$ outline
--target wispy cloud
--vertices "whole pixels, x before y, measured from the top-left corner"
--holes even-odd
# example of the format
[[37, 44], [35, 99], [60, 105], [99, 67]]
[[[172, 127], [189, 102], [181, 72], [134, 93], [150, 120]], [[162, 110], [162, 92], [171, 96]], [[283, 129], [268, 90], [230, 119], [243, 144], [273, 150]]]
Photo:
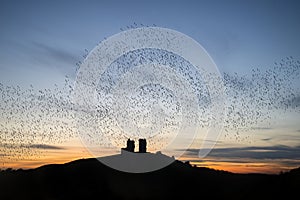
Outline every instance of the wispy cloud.
[[31, 54], [34, 60], [38, 62], [39, 63], [44, 64], [47, 66], [51, 66], [56, 68], [64, 74], [62, 75], [74, 75], [75, 72], [76, 74], [75, 65], [76, 67], [76, 62], [80, 59], [79, 56], [61, 47], [47, 44], [33, 41], [31, 44], [32, 48], [31, 47], [32, 52]]
[[52, 145], [38, 144], [31, 144], [33, 145], [29, 145], [28, 148], [32, 148], [43, 149], [56, 150], [60, 150], [64, 149], [64, 148]]
[[[3, 147], [7, 149], [15, 149], [20, 148], [35, 149], [39, 149], [60, 150], [65, 149], [62, 147], [52, 145], [40, 144], [14, 144], [2, 143], [1, 145], [0, 143], [0, 148]], [[1, 153], [0, 156], [2, 155], [3, 156]]]
[[39, 49], [40, 50], [47, 54], [47, 55], [53, 59], [68, 63], [72, 63], [76, 62], [77, 59], [76, 56], [75, 56], [69, 52], [66, 51], [58, 47], [55, 47], [41, 43], [37, 42], [33, 42], [33, 45]]
[[264, 141], [269, 141], [273, 139], [274, 138], [264, 138], [260, 140]]
[[273, 128], [269, 127], [253, 127], [250, 129], [257, 130], [270, 130]]
[[[300, 146], [294, 147], [285, 146], [281, 145], [275, 145], [277, 146], [257, 147], [245, 147], [223, 148], [216, 148], [211, 151], [209, 155], [209, 157], [219, 158], [223, 158], [254, 159], [291, 159], [300, 160]], [[186, 153], [186, 155], [193, 156], [197, 156], [199, 151], [198, 149], [188, 149]]]

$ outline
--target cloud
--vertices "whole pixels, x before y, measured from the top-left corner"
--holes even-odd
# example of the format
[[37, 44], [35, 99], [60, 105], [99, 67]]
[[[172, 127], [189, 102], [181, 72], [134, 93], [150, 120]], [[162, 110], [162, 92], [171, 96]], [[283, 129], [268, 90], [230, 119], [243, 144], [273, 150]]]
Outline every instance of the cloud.
[[43, 51], [49, 55], [47, 56], [49, 56], [54, 59], [57, 60], [69, 63], [73, 63], [76, 62], [77, 58], [72, 54], [64, 50], [57, 47], [53, 47], [48, 45], [36, 42], [32, 42], [34, 43], [32, 44], [40, 50]]
[[[61, 150], [65, 148], [57, 146], [52, 145], [40, 144], [14, 144], [2, 143], [1, 145], [0, 143], [0, 148], [3, 147], [9, 149], [28, 148], [26, 149], [42, 149], [57, 150]], [[3, 157], [3, 154], [0, 154], [0, 156], [2, 155]]]
[[36, 42], [33, 41], [32, 44], [33, 49], [32, 50], [33, 55], [33, 59], [39, 63], [45, 64], [49, 66], [53, 66], [63, 73], [63, 75], [74, 75], [75, 72], [76, 74], [76, 63], [80, 58], [76, 55], [75, 55], [68, 51], [60, 47], [56, 46], [52, 46], [47, 44]]
[[[249, 159], [289, 159], [300, 160], [300, 146], [294, 147], [285, 146], [281, 145], [275, 145], [277, 146], [257, 147], [245, 147], [223, 148], [216, 148], [212, 150], [208, 156], [210, 157], [219, 158]], [[186, 151], [186, 155], [193, 156], [198, 156], [199, 149], [189, 149]]]
[[273, 139], [274, 138], [265, 138], [260, 140], [264, 141], [269, 141]]
[[250, 129], [257, 130], [270, 130], [274, 128], [269, 127], [253, 127]]
[[56, 150], [60, 150], [64, 149], [64, 148], [56, 146], [51, 145], [39, 144], [31, 144], [33, 145], [29, 145], [28, 148], [32, 148], [43, 149]]

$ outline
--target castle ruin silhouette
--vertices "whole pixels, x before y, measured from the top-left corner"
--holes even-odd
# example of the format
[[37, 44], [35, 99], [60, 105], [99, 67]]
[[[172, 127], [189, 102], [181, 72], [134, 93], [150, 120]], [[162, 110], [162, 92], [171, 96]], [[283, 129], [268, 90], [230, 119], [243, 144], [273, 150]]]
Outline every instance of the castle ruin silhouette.
[[146, 139], [139, 139], [139, 151], [137, 152], [133, 151], [135, 150], [135, 141], [130, 139], [127, 140], [127, 145], [126, 147], [121, 149], [122, 150], [123, 150], [134, 153], [147, 153], [147, 144]]

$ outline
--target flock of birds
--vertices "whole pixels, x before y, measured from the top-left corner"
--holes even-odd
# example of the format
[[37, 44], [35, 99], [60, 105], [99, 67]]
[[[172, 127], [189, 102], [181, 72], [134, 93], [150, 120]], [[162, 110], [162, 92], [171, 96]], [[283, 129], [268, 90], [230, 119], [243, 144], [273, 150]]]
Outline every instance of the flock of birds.
[[[146, 138], [150, 146], [155, 147], [159, 150], [165, 146], [171, 138], [175, 137], [181, 127], [183, 108], [189, 106], [189, 102], [186, 101], [178, 95], [179, 91], [183, 97], [191, 96], [192, 92], [197, 98], [199, 108], [191, 109], [188, 117], [196, 116], [192, 112], [198, 109], [198, 125], [202, 127], [208, 126], [209, 120], [209, 93], [200, 74], [194, 67], [181, 57], [170, 52], [159, 49], [140, 49], [129, 52], [120, 57], [107, 68], [106, 72], [102, 74], [97, 88], [98, 98], [97, 113], [105, 113], [106, 120], [100, 119], [98, 124], [103, 123], [99, 128], [104, 127], [100, 133], [104, 134], [100, 137], [96, 135], [92, 136], [90, 142], [100, 146], [102, 141], [98, 141], [94, 138], [101, 139], [107, 137], [112, 138], [114, 146], [118, 146], [129, 137], [136, 140], [141, 137]], [[191, 90], [183, 90], [177, 80], [182, 79], [191, 87]], [[124, 89], [124, 84], [136, 86], [135, 90]], [[170, 66], [170, 71], [163, 71], [161, 66]], [[118, 93], [117, 98], [111, 100], [112, 94]], [[100, 134], [96, 131], [95, 134]]]
[[[146, 48], [128, 52], [113, 62], [101, 76], [96, 91], [96, 102], [95, 109], [91, 112], [85, 112], [80, 109], [73, 100], [74, 85], [70, 78], [66, 77], [65, 83], [61, 86], [55, 85], [54, 89], [37, 90], [32, 86], [26, 88], [19, 86], [8, 86], [0, 83], [0, 160], [20, 159], [32, 156], [39, 156], [46, 145], [62, 143], [78, 136], [78, 131], [84, 132], [84, 140], [93, 145], [122, 147], [129, 136], [135, 140], [142, 137], [147, 138], [149, 146], [154, 147], [158, 151], [162, 148], [174, 137], [179, 134], [183, 119], [188, 116], [182, 114], [190, 104], [178, 95], [179, 93], [190, 97], [191, 93], [197, 98], [197, 109], [191, 109], [190, 119], [184, 119], [188, 121], [197, 118], [197, 121], [190, 123], [202, 128], [209, 127], [212, 119], [210, 94], [201, 73], [185, 59], [173, 53], [159, 49], [150, 49]], [[223, 73], [222, 77], [225, 88], [226, 100], [226, 112], [223, 124], [225, 137], [231, 137], [238, 141], [247, 140], [248, 136], [243, 137], [242, 132], [251, 129], [261, 122], [267, 122], [273, 117], [275, 112], [287, 112], [294, 111], [299, 112], [299, 108], [295, 103], [295, 99], [299, 98], [300, 92], [297, 83], [299, 79], [300, 62], [291, 57], [287, 57], [269, 69], [253, 69], [251, 74], [243, 76], [236, 74]], [[125, 79], [126, 83], [140, 86], [128, 93], [116, 90]], [[176, 79], [180, 79], [191, 88], [184, 91]], [[140, 84], [135, 82], [141, 81], [136, 76], [138, 70], [143, 70], [143, 80]], [[159, 75], [162, 66], [169, 68], [170, 75], [166, 74]], [[117, 93], [126, 94], [114, 100], [112, 96]], [[147, 65], [152, 67], [146, 68], [138, 68]]]
[[71, 124], [74, 117], [71, 111], [73, 107], [71, 104], [69, 99], [71, 90], [67, 77], [63, 89], [56, 85], [54, 89], [49, 89], [39, 90], [35, 89], [33, 85], [26, 89], [19, 86], [6, 86], [0, 83], [0, 111], [0, 154], [1, 160], [20, 159], [25, 157], [40, 156], [42, 152], [38, 149], [48, 148], [47, 144], [58, 143], [68, 140], [74, 136], [74, 128]]
[[224, 125], [226, 131], [225, 136], [232, 137], [232, 135], [228, 134], [230, 130], [235, 130], [235, 134], [234, 137], [238, 140], [243, 140], [241, 133], [246, 130], [257, 128], [257, 124], [271, 124], [274, 120], [276, 116], [286, 114], [289, 112], [300, 112], [298, 100], [300, 96], [299, 85], [300, 61], [296, 60], [292, 57], [287, 57], [278, 63], [276, 61], [273, 67], [268, 69], [261, 69], [257, 68], [252, 70], [251, 74], [243, 76], [236, 74], [230, 74], [224, 73], [223, 77], [226, 90], [227, 106], [227, 112]]

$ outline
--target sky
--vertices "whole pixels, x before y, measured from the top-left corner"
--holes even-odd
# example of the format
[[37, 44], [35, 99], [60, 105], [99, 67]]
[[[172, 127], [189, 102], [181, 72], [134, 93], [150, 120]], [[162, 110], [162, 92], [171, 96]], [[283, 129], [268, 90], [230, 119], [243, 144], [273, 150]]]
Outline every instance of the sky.
[[[102, 40], [135, 24], [147, 26], [155, 26], [173, 29], [190, 36], [204, 47], [216, 64], [221, 74], [225, 73], [232, 74], [237, 73], [237, 77], [250, 76], [253, 69], [266, 70], [272, 70], [275, 64], [291, 56], [296, 63], [300, 60], [300, 40], [299, 11], [300, 5], [299, 1], [162, 1], [42, 1], [11, 1], [1, 0], [0, 6], [0, 83], [6, 86], [29, 88], [31, 84], [37, 89], [63, 87], [66, 75], [74, 82], [76, 75], [76, 63], [83, 60], [86, 48], [89, 52]], [[294, 105], [287, 112], [275, 111], [269, 114], [269, 121], [253, 125], [252, 129], [243, 132], [243, 140], [221, 136], [215, 147], [207, 157], [203, 159], [197, 158], [197, 146], [192, 146], [181, 159], [190, 160], [193, 164], [227, 170], [235, 172], [258, 172], [275, 173], [300, 166], [300, 154], [299, 97], [300, 79], [287, 80], [296, 94]], [[30, 154], [25, 158], [13, 158], [14, 151], [2, 145], [2, 168], [10, 167], [21, 168], [35, 167], [47, 163], [62, 163], [73, 159], [91, 156], [76, 137], [58, 144], [49, 142], [48, 146], [43, 146], [41, 155]], [[31, 150], [40, 149], [36, 146], [31, 146]], [[229, 130], [230, 134], [237, 130]], [[4, 133], [0, 133], [3, 141]]]

